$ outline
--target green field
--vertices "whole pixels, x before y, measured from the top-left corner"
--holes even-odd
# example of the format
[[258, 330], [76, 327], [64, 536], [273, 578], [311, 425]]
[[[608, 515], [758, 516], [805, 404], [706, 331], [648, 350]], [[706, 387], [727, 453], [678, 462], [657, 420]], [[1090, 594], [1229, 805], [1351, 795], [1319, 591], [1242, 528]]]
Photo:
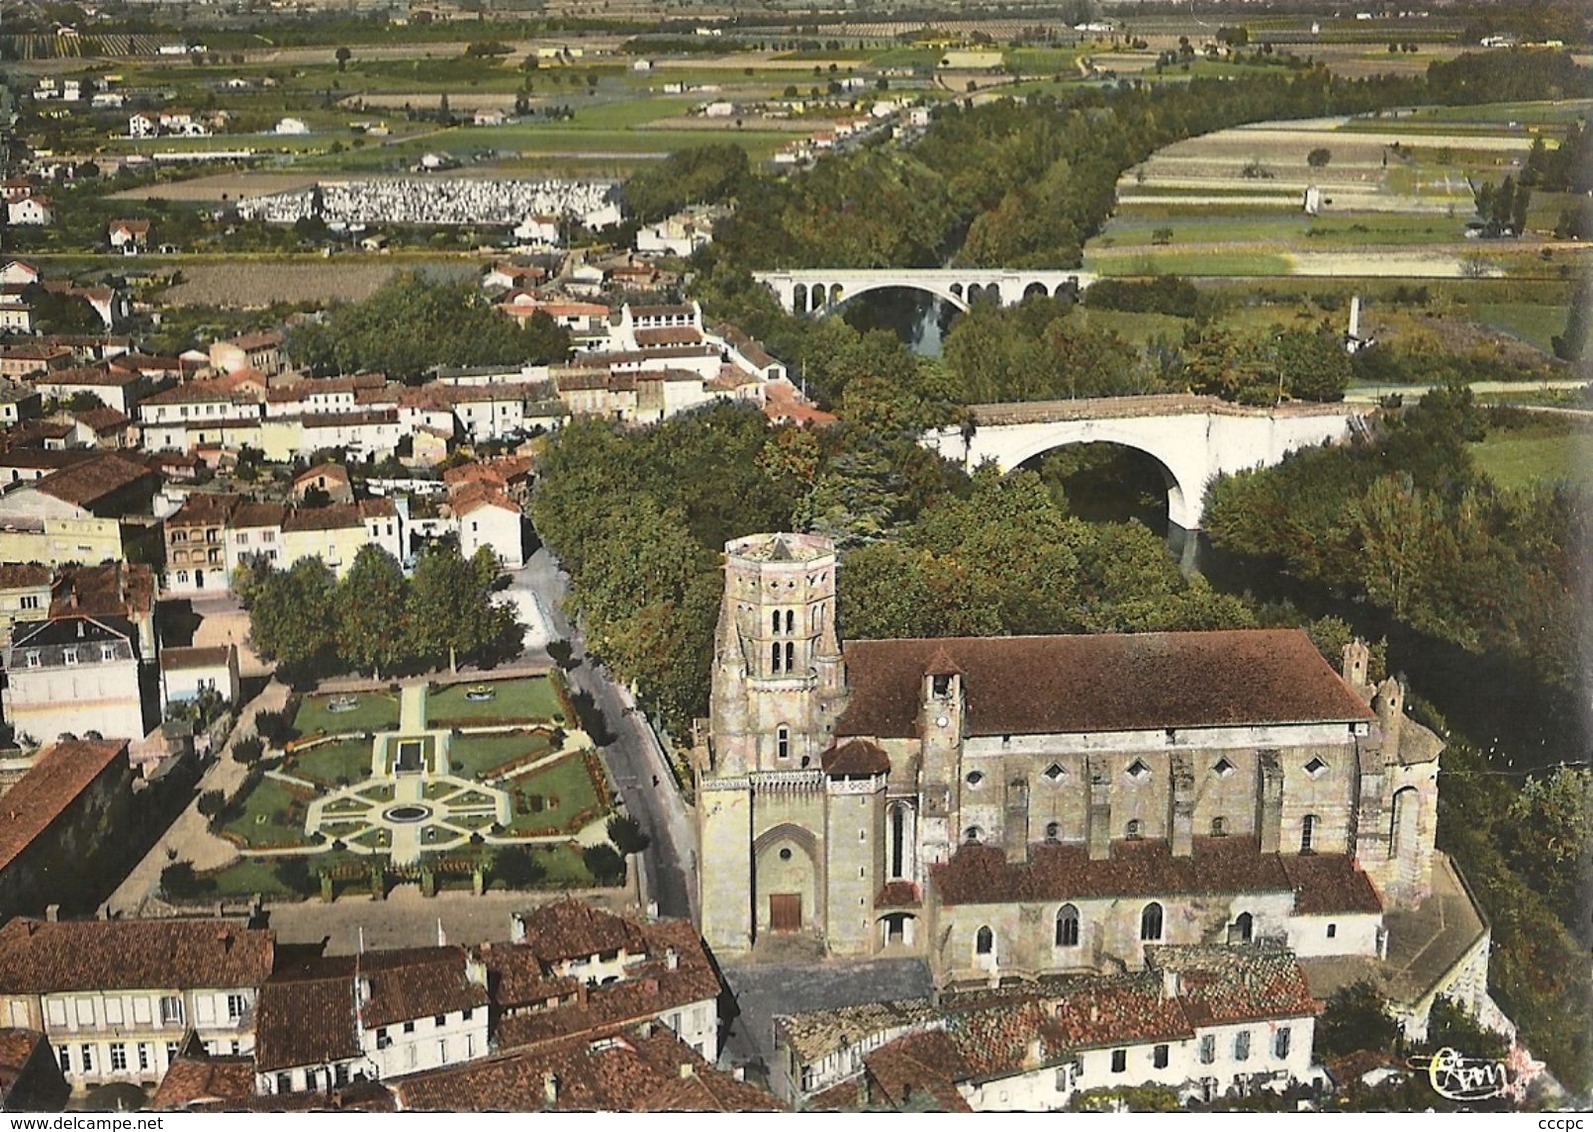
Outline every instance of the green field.
[[1088, 249], [1085, 253], [1084, 270], [1107, 276], [1174, 274], [1193, 276], [1232, 276], [1287, 275], [1291, 269], [1286, 256], [1263, 252], [1233, 252], [1207, 253], [1145, 248], [1124, 251]]
[[[493, 722], [541, 722], [566, 723], [563, 707], [550, 679], [546, 677], [527, 677], [515, 679], [454, 684], [428, 693], [426, 699], [427, 724], [432, 727], [481, 725]], [[490, 689], [494, 694], [491, 700], [473, 700], [469, 698], [470, 690], [479, 688]]]
[[[514, 799], [513, 816], [507, 828], [509, 833], [531, 836], [576, 831], [570, 827], [581, 815], [604, 809], [606, 799], [599, 797], [600, 784], [594, 783], [582, 755], [572, 754], [526, 775], [518, 776], [502, 784]], [[533, 809], [531, 801], [533, 797], [540, 798], [541, 809]]]
[[[293, 727], [301, 735], [328, 733], [380, 731], [396, 729], [399, 719], [398, 697], [385, 692], [360, 692], [356, 693], [306, 695], [302, 699], [294, 718]], [[331, 699], [344, 699], [351, 695], [359, 702], [353, 710], [333, 712], [326, 708]]]
[[1593, 433], [1586, 429], [1572, 430], [1557, 421], [1538, 426], [1494, 431], [1488, 438], [1470, 446], [1478, 467], [1502, 488], [1521, 488], [1540, 482], [1568, 479], [1586, 489], [1593, 489]]
[[328, 742], [290, 756], [283, 769], [293, 776], [313, 781], [322, 786], [332, 788], [357, 782], [369, 777], [371, 766], [371, 742], [361, 739], [347, 739]]
[[1547, 352], [1552, 352], [1552, 338], [1561, 335], [1566, 327], [1569, 310], [1568, 306], [1524, 303], [1492, 303], [1474, 308], [1474, 317], [1482, 324], [1521, 339]]
[[538, 756], [551, 753], [553, 747], [547, 736], [540, 733], [515, 733], [507, 734], [455, 736], [449, 743], [449, 763], [455, 775], [479, 780], [489, 777], [500, 768], [526, 755]]

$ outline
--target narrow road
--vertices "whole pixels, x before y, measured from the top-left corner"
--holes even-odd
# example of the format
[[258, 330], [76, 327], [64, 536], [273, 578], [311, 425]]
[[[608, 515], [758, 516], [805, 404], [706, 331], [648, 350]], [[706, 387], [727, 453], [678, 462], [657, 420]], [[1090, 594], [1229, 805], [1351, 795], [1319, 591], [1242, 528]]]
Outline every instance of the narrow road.
[[627, 690], [610, 679], [606, 671], [589, 663], [579, 627], [571, 624], [561, 608], [569, 580], [547, 549], [541, 546], [518, 574], [518, 580], [530, 588], [544, 617], [555, 633], [570, 642], [577, 665], [566, 674], [571, 688], [591, 695], [613, 740], [601, 750], [611, 778], [627, 813], [635, 819], [651, 843], [642, 860], [651, 895], [661, 916], [696, 918], [696, 853], [694, 827], [657, 738]]
[[[1487, 395], [1574, 390], [1589, 385], [1588, 379], [1559, 379], [1539, 382], [1478, 381], [1470, 383], [1470, 389], [1482, 400]], [[1349, 403], [1376, 403], [1386, 396], [1399, 395], [1407, 402], [1417, 401], [1426, 393], [1442, 387], [1437, 385], [1419, 385], [1374, 385], [1351, 387], [1346, 391], [1344, 400]]]

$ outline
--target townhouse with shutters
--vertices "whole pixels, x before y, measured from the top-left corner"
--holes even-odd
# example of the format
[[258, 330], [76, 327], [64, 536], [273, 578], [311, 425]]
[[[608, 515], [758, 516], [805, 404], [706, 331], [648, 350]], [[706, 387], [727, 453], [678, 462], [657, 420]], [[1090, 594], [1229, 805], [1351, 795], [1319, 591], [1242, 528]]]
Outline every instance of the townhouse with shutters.
[[1298, 954], [1320, 997], [1361, 976], [1381, 979], [1409, 1034], [1420, 1035], [1438, 994], [1485, 1016], [1489, 930], [1452, 863], [1433, 848], [1440, 739], [1405, 716], [1399, 682], [1370, 683], [1366, 646], [1352, 643], [1335, 673], [1302, 631], [1274, 630], [840, 642], [835, 626], [836, 550], [826, 537], [765, 533], [726, 544], [726, 584], [715, 647], [706, 740], [695, 752], [703, 936], [719, 955], [746, 954], [768, 936], [797, 933], [834, 956], [919, 955], [942, 987], [1143, 968], [1145, 944], [1285, 945]]
[[489, 1053], [487, 974], [481, 962], [462, 947], [436, 947], [321, 958], [278, 971], [261, 990], [255, 1050], [256, 1092], [262, 1095], [324, 1090], [345, 1085], [360, 1077], [380, 1079], [473, 1060]]
[[274, 934], [223, 920], [174, 920], [59, 922], [21, 917], [0, 926], [0, 1015], [9, 1025], [43, 1031], [73, 1089], [117, 1081], [156, 1083], [175, 1056], [185, 1032], [192, 1029], [211, 1052], [246, 1054], [254, 1050], [255, 1002], [274, 965]]

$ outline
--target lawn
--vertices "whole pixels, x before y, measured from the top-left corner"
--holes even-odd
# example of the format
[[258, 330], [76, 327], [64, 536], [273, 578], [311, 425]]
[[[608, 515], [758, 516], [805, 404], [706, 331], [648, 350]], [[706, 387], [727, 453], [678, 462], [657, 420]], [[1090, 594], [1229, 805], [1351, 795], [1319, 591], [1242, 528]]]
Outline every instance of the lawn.
[[351, 739], [328, 742], [290, 756], [284, 767], [286, 773], [315, 782], [325, 787], [333, 788], [370, 778], [371, 758], [371, 743], [362, 739]]
[[[367, 732], [396, 730], [399, 719], [399, 702], [397, 697], [384, 692], [362, 692], [338, 695], [307, 695], [302, 698], [294, 718], [293, 726], [299, 735], [348, 732]], [[328, 711], [326, 706], [330, 699], [346, 697], [351, 694], [359, 701], [353, 710], [334, 712]]]
[[1476, 307], [1476, 319], [1485, 325], [1526, 341], [1547, 352], [1552, 350], [1551, 338], [1562, 334], [1566, 328], [1568, 309], [1565, 305], [1522, 303], [1495, 303]]
[[526, 835], [543, 835], [556, 832], [575, 833], [570, 827], [583, 814], [594, 816], [604, 808], [606, 799], [599, 798], [599, 786], [593, 782], [584, 757], [573, 753], [530, 774], [517, 777], [504, 784], [514, 798], [513, 813], [507, 832]]
[[[544, 875], [537, 888], [588, 888], [596, 886], [596, 882], [584, 864], [580, 847], [572, 843], [529, 846], [534, 860], [544, 869]], [[507, 887], [501, 880], [492, 877], [489, 881], [489, 888], [501, 890]]]
[[220, 870], [200, 874], [202, 878], [215, 883], [215, 893], [222, 897], [247, 897], [256, 893], [268, 898], [279, 898], [302, 895], [293, 892], [281, 883], [275, 872], [276, 860], [271, 858], [243, 858]]
[[[563, 724], [567, 723], [562, 706], [550, 680], [546, 677], [528, 677], [473, 684], [454, 684], [427, 694], [426, 707], [428, 727], [484, 725], [497, 721], [508, 722], [542, 721]], [[470, 689], [482, 686], [491, 689], [495, 694], [491, 700], [472, 700], [467, 697]]]
[[1180, 341], [1184, 331], [1190, 324], [1190, 320], [1170, 315], [1151, 312], [1127, 312], [1076, 305], [1069, 314], [1069, 320], [1084, 329], [1114, 333], [1131, 342], [1142, 345], [1159, 336], [1173, 342]]
[[499, 768], [528, 754], [545, 754], [552, 750], [551, 744], [545, 735], [529, 733], [515, 733], [507, 735], [469, 736], [456, 737], [450, 742], [449, 759], [452, 772], [459, 777], [481, 780], [488, 777]]
[[291, 845], [310, 845], [303, 828], [305, 800], [294, 793], [286, 784], [268, 776], [260, 779], [243, 800], [242, 812], [223, 827], [223, 832], [236, 836], [246, 848], [285, 847]]
[[1559, 421], [1549, 425], [1496, 431], [1484, 441], [1472, 444], [1470, 448], [1479, 468], [1502, 488], [1522, 488], [1538, 482], [1570, 479], [1585, 488], [1593, 487], [1593, 432], [1568, 430]]

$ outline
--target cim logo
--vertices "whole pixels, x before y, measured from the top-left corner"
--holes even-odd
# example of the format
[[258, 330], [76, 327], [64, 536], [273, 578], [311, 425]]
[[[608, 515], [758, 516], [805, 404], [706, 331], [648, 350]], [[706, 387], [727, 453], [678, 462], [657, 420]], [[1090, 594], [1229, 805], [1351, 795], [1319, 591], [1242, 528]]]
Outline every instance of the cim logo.
[[1467, 1057], [1453, 1048], [1445, 1047], [1428, 1056], [1411, 1058], [1408, 1063], [1412, 1069], [1426, 1073], [1430, 1086], [1438, 1095], [1455, 1102], [1474, 1102], [1507, 1096], [1518, 1102], [1525, 1099], [1525, 1087], [1529, 1081], [1541, 1074], [1544, 1063], [1534, 1061], [1522, 1047], [1516, 1045], [1505, 1060]]

